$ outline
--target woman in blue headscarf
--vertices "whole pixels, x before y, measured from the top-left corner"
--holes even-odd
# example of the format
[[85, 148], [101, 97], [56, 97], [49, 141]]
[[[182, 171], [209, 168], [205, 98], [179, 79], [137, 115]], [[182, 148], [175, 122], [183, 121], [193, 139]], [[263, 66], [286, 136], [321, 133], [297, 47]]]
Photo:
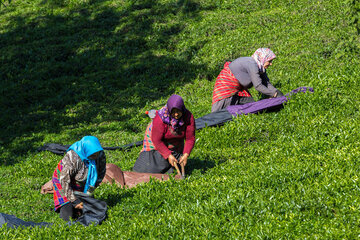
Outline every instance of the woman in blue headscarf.
[[75, 193], [80, 192], [91, 195], [93, 191], [101, 182], [105, 175], [106, 169], [106, 159], [105, 154], [98, 139], [93, 136], [85, 136], [80, 140], [71, 145], [63, 159], [59, 162], [57, 167], [54, 172], [52, 179], [54, 190], [54, 197], [55, 211], [60, 213], [60, 217], [66, 221], [70, 220], [70, 217], [75, 218], [80, 215], [83, 207], [82, 202], [76, 197]]

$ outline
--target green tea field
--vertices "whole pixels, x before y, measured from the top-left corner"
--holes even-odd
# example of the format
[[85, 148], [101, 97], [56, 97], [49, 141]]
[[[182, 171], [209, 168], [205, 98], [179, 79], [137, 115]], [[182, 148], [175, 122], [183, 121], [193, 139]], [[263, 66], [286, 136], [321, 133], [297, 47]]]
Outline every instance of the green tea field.
[[[51, 228], [0, 228], [0, 239], [248, 239], [358, 239], [360, 235], [360, 31], [360, 0], [104, 0], [14, 0], [10, 2], [2, 0], [0, 13], [0, 213], [10, 214], [27, 221], [54, 223]], [[108, 203], [108, 218], [101, 225], [85, 227], [81, 225], [69, 226], [54, 211], [53, 195], [40, 195], [40, 187], [50, 179], [62, 156], [36, 150], [46, 143], [72, 144], [86, 135], [97, 136], [104, 147], [120, 146], [143, 139], [145, 128], [150, 121], [144, 111], [161, 108], [173, 93], [183, 97], [186, 107], [198, 118], [211, 112], [212, 93], [216, 78], [225, 62], [243, 56], [251, 56], [257, 48], [269, 47], [277, 56], [267, 72], [272, 84], [285, 93], [302, 86], [314, 87], [314, 93], [298, 93], [278, 112], [241, 116], [219, 127], [208, 127], [196, 132], [196, 144], [188, 160], [186, 180], [154, 181], [129, 189], [122, 189], [113, 184], [103, 184], [95, 190], [95, 197]], [[126, 151], [105, 151], [108, 163], [114, 163], [123, 170], [131, 171], [142, 147], [136, 147]], [[262, 99], [260, 95], [253, 87], [250, 91], [256, 100]]]

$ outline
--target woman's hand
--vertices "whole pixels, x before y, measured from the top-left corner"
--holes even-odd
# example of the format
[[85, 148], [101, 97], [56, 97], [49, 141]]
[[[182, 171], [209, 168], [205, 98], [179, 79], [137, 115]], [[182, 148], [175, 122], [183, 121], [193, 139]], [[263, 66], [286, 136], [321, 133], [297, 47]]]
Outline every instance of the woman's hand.
[[180, 159], [179, 163], [180, 165], [183, 164], [183, 166], [186, 166], [188, 157], [190, 155], [187, 153], [185, 153]]
[[177, 160], [171, 153], [168, 158], [169, 164], [170, 162], [170, 165], [174, 167], [175, 165], [176, 162], [177, 164]]
[[277, 90], [277, 97], [281, 97], [285, 95], [279, 90]]
[[78, 209], [82, 210], [83, 208], [83, 202], [81, 202], [75, 206], [75, 209]]
[[274, 93], [273, 98], [275, 98], [284, 96], [284, 95], [280, 90], [276, 90], [275, 95]]

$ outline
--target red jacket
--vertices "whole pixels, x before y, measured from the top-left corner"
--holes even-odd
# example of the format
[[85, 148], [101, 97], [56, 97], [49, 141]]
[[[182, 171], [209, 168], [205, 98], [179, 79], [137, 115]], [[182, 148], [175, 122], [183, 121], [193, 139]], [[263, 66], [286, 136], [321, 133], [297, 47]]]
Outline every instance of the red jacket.
[[[190, 154], [194, 146], [195, 142], [195, 122], [192, 112], [188, 111], [183, 115], [184, 125], [178, 128], [176, 132], [168, 125], [163, 122], [157, 113], [153, 121], [153, 125], [151, 135], [151, 139], [157, 151], [166, 159], [168, 158], [171, 153], [171, 149], [175, 149], [179, 152], [184, 154], [186, 153]], [[185, 139], [185, 145], [183, 144]]]

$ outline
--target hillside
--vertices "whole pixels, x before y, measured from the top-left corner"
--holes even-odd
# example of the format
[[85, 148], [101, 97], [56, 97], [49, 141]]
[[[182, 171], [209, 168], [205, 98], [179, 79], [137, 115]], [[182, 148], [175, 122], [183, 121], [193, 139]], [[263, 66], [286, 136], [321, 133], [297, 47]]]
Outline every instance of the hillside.
[[[24, 1], [16, 0], [0, 8], [0, 104], [2, 111], [0, 118], [0, 212], [14, 215], [28, 221], [46, 221], [56, 224], [50, 229], [2, 229], [0, 236], [5, 239], [43, 238], [134, 239], [146, 238], [151, 239], [272, 239], [287, 238], [354, 239], [360, 234], [360, 207], [359, 174], [360, 166], [359, 121], [360, 87], [359, 32], [360, 0], [297, 0], [244, 0], [177, 0], [40, 0]], [[198, 118], [210, 112], [212, 91], [216, 78], [226, 61], [242, 56], [250, 56], [258, 47], [270, 47], [277, 56], [268, 72], [271, 82], [285, 93], [301, 86], [314, 87], [314, 93], [296, 94], [280, 112], [243, 116], [221, 127], [203, 129], [197, 133], [197, 141], [187, 167], [188, 178], [183, 181], [151, 182], [132, 189], [121, 189], [113, 185], [102, 185], [95, 192], [96, 197], [106, 201], [109, 206], [108, 219], [100, 226], [85, 228], [81, 226], [67, 227], [54, 211], [52, 195], [40, 195], [39, 191], [42, 184], [49, 180], [61, 157], [48, 152], [36, 152], [37, 147], [50, 142], [70, 144], [87, 135], [96, 135], [104, 146], [118, 146], [143, 139], [144, 131], [149, 120], [143, 112], [162, 107], [170, 95], [176, 93], [183, 97], [187, 108]], [[106, 151], [107, 161], [130, 171], [140, 150], [139, 146], [128, 151]], [[252, 94], [259, 100], [259, 94], [252, 89]]]

